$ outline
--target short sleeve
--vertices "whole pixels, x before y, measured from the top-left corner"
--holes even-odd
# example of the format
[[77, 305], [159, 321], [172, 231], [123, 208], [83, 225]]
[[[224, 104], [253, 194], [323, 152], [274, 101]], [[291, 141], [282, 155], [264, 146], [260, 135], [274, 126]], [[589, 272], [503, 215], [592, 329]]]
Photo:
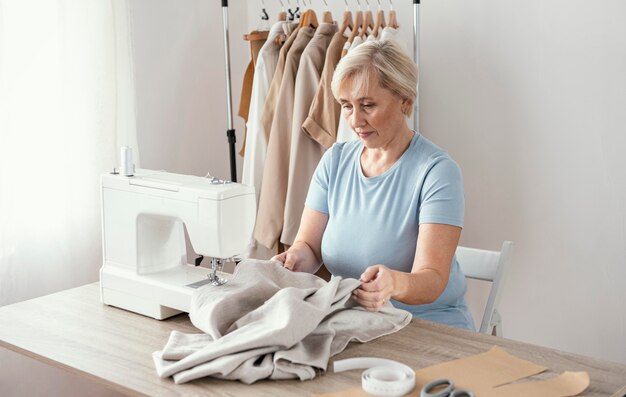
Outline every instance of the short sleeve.
[[318, 164], [310, 183], [309, 189], [305, 203], [305, 207], [327, 214], [329, 213], [328, 196], [331, 172], [332, 158], [333, 146], [325, 152], [322, 158]]
[[464, 223], [464, 193], [462, 176], [460, 168], [457, 163], [448, 157], [443, 157], [436, 160], [433, 165], [425, 176], [420, 198], [419, 215], [419, 224], [430, 223], [445, 224], [462, 227]]

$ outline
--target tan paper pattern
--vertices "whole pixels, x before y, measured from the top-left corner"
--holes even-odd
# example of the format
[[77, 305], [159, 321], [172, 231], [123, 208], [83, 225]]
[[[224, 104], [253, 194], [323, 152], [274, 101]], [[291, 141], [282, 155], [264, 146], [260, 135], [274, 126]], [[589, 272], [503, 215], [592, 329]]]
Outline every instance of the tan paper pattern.
[[506, 385], [492, 389], [493, 393], [485, 395], [488, 396], [524, 397], [528, 396], [539, 397], [561, 397], [574, 396], [583, 392], [588, 386], [590, 382], [589, 375], [585, 372], [565, 372], [558, 376], [547, 380], [537, 381], [533, 381], [510, 385]]

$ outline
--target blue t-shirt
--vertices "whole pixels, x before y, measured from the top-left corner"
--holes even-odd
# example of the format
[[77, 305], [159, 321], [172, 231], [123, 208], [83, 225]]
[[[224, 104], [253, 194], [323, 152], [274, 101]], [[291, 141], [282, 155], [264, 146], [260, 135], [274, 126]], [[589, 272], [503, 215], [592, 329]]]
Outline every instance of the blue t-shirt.
[[[382, 264], [394, 270], [408, 272], [412, 270], [420, 223], [446, 224], [463, 227], [464, 197], [462, 177], [458, 166], [447, 153], [418, 133], [415, 133], [408, 148], [396, 163], [382, 174], [374, 177], [365, 177], [359, 161], [364, 146], [360, 140], [334, 144], [324, 155], [317, 168], [311, 182], [305, 205], [309, 208], [330, 215], [323, 237], [321, 249], [324, 264], [333, 275], [358, 279], [367, 267], [378, 264]], [[473, 320], [465, 302], [466, 280], [454, 256], [447, 286], [438, 299], [431, 304], [408, 305], [392, 300], [394, 306], [407, 310], [417, 317], [462, 328], [474, 329]]]

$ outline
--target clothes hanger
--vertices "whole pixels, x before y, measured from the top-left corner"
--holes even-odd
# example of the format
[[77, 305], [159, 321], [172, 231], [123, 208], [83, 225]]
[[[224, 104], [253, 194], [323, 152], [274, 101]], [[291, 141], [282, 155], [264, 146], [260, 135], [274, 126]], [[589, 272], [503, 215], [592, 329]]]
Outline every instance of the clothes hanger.
[[363, 21], [361, 26], [361, 30], [360, 34], [361, 38], [365, 38], [365, 37], [368, 33], [369, 29], [370, 33], [374, 26], [373, 18], [373, 14], [372, 14], [369, 3], [369, 0], [366, 0], [367, 5], [367, 9], [368, 10], [364, 11], [363, 17]]
[[309, 26], [315, 28], [316, 28], [320, 25], [319, 24], [316, 13], [315, 12], [313, 9], [310, 9], [309, 12], [309, 18], [308, 23], [304, 26]]
[[[319, 27], [319, 23], [315, 12], [312, 8], [308, 8], [302, 15], [299, 26], [301, 28], [309, 26], [315, 28]], [[307, 5], [306, 4], [303, 0], [305, 6]]]
[[351, 33], [354, 29], [354, 25], [353, 20], [352, 13], [349, 9], [349, 7], [347, 1], [348, 0], [344, 0], [344, 1], [346, 5], [346, 9], [343, 14], [343, 17], [341, 26], [339, 30], [342, 34], [346, 31], [347, 28], [350, 28]]
[[334, 23], [334, 21], [332, 15], [332, 14], [329, 9], [328, 4], [326, 0], [323, 0], [323, 1], [325, 5], [326, 9], [323, 13], [322, 20], [325, 23], [330, 23], [330, 24]]
[[389, 0], [390, 4], [390, 10], [388, 16], [388, 22], [389, 20], [388, 26], [396, 29], [399, 28], [398, 22], [397, 21], [396, 12], [393, 8], [392, 0]]
[[309, 11], [307, 10], [303, 10], [305, 11], [301, 14], [299, 23], [298, 27], [301, 28], [308, 25], [309, 13]]
[[281, 5], [281, 10], [278, 15], [277, 20], [280, 21], [286, 21], [287, 17], [287, 14], [285, 10], [284, 4], [282, 0], [279, 0]]
[[[286, 22], [287, 20], [287, 13], [285, 10], [285, 6], [283, 2], [283, 0], [279, 0], [279, 1], [281, 5], [281, 10], [278, 15], [278, 21], [281, 21]], [[287, 39], [287, 35], [283, 32], [282, 32], [278, 34], [274, 40], [275, 45], [280, 46], [282, 46], [286, 40]]]
[[[360, 0], [356, 0], [359, 7], [359, 11], [356, 11], [354, 25], [350, 35], [347, 40], [347, 43], [351, 44], [356, 36], [359, 35], [359, 31], [361, 26], [362, 26], [363, 16], [363, 12], [361, 9], [361, 5]], [[342, 57], [346, 55], [348, 51], [348, 49], [344, 47], [344, 48], [341, 55]]]
[[378, 0], [378, 10], [376, 15], [375, 24], [371, 34], [375, 37], [379, 37], [380, 32], [378, 31], [380, 30], [386, 26], [385, 21], [384, 12], [382, 9], [381, 5], [380, 0]]

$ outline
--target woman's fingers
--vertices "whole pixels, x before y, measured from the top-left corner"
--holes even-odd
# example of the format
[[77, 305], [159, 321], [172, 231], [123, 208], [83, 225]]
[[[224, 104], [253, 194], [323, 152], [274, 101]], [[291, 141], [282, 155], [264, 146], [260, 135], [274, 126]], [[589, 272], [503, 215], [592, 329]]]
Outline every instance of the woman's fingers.
[[286, 252], [284, 252], [282, 253], [274, 256], [269, 260], [274, 261], [278, 261], [284, 263], [286, 259]]
[[287, 253], [282, 253], [271, 258], [272, 261], [277, 261], [282, 263], [282, 266], [292, 271], [296, 263], [296, 259], [295, 261], [294, 256]]
[[394, 289], [391, 274], [385, 266], [381, 265], [375, 265], [367, 268], [360, 278], [361, 283], [359, 288], [354, 291], [353, 293], [358, 303], [370, 311], [379, 311], [389, 300]]
[[289, 254], [286, 256], [286, 260], [284, 262], [283, 266], [288, 269], [291, 270], [293, 270], [296, 264], [297, 260], [295, 259], [295, 255]]
[[381, 291], [376, 291], [372, 292], [366, 291], [361, 288], [359, 288], [355, 290], [354, 289], [353, 294], [357, 302], [362, 306], [368, 310], [373, 311], [378, 311], [385, 305], [388, 300], [385, 293]]
[[366, 283], [371, 281], [375, 279], [379, 271], [379, 266], [369, 266], [363, 273], [360, 278], [360, 282]]

